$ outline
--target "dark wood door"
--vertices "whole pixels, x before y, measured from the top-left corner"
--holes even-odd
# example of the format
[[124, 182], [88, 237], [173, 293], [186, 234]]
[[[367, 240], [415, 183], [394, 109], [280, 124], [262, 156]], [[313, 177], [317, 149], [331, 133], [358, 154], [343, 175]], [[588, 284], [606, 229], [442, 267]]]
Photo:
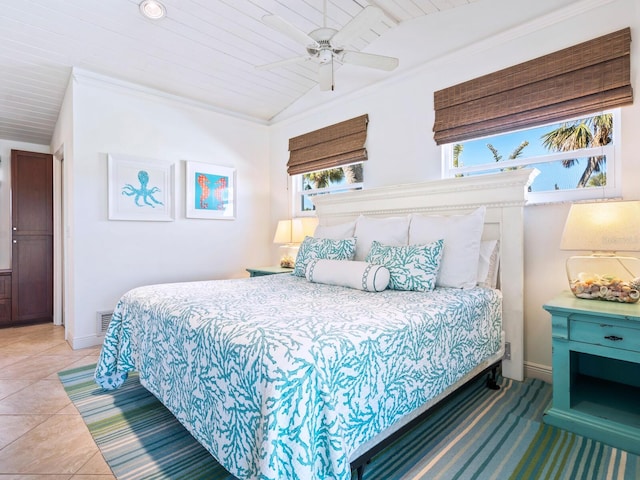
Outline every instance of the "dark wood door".
[[0, 270], [0, 327], [11, 325], [11, 270]]
[[53, 318], [53, 160], [52, 155], [24, 151], [12, 150], [11, 167], [12, 231], [12, 324], [43, 322], [51, 322]]

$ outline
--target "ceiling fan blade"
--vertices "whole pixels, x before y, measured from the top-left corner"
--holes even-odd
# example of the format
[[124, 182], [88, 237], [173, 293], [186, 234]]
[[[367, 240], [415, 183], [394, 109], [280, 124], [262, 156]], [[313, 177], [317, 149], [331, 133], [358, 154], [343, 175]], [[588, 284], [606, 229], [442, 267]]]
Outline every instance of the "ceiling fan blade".
[[311, 57], [307, 55], [307, 56], [296, 57], [273, 62], [266, 64], [254, 66], [258, 70], [268, 70], [279, 67], [286, 66], [291, 64], [300, 63], [307, 61], [311, 59]]
[[384, 13], [380, 8], [370, 5], [366, 7], [354, 17], [339, 31], [331, 38], [330, 42], [333, 47], [341, 47], [346, 45], [353, 39], [363, 34], [378, 22], [384, 17]]
[[398, 58], [352, 51], [344, 51], [340, 57], [340, 61], [343, 63], [350, 64], [379, 69], [389, 71], [393, 70], [398, 66], [399, 62]]
[[321, 91], [328, 91], [334, 89], [333, 78], [333, 61], [322, 64], [319, 64], [318, 72], [319, 78], [319, 86]]
[[264, 15], [262, 20], [265, 24], [278, 31], [299, 43], [305, 46], [313, 45], [317, 45], [317, 42], [307, 34], [279, 16], [275, 15]]

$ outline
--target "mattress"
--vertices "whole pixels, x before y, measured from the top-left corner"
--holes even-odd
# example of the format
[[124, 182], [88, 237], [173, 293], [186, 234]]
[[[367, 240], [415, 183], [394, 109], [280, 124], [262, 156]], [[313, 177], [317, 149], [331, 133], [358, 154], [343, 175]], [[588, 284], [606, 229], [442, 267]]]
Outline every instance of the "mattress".
[[312, 283], [289, 274], [244, 279], [145, 286], [127, 292], [118, 303], [105, 338], [95, 377], [104, 389], [118, 388], [126, 379], [128, 371], [137, 370], [143, 383], [229, 472], [241, 479], [325, 478], [350, 479], [349, 456], [361, 446], [449, 388], [501, 348], [501, 294], [496, 290], [481, 288], [463, 290], [438, 288], [431, 293], [388, 291], [376, 293]]

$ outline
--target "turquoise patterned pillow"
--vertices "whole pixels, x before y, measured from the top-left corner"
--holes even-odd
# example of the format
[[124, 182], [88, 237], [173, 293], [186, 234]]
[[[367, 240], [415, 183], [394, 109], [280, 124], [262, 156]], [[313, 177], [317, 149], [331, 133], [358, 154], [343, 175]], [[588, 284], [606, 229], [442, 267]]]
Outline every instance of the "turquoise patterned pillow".
[[351, 238], [340, 240], [336, 240], [310, 237], [306, 236], [300, 247], [297, 255], [293, 274], [298, 276], [305, 277], [307, 264], [311, 259], [317, 259], [352, 260], [355, 252], [356, 238]]
[[370, 263], [384, 266], [389, 270], [390, 274], [389, 288], [397, 290], [430, 291], [434, 289], [436, 280], [439, 271], [444, 242], [442, 239], [425, 245], [391, 246], [384, 245], [374, 240], [365, 261]]

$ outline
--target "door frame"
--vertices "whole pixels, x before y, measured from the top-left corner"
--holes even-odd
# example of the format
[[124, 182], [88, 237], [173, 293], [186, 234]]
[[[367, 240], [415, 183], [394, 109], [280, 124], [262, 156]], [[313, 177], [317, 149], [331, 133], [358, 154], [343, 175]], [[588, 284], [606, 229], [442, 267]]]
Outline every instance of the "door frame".
[[[64, 164], [64, 144], [53, 155], [53, 159], [54, 163], [53, 168], [53, 244], [54, 255], [53, 262], [53, 320], [54, 325], [65, 325], [64, 313], [65, 260], [64, 221]], [[67, 333], [65, 326], [65, 339]]]

